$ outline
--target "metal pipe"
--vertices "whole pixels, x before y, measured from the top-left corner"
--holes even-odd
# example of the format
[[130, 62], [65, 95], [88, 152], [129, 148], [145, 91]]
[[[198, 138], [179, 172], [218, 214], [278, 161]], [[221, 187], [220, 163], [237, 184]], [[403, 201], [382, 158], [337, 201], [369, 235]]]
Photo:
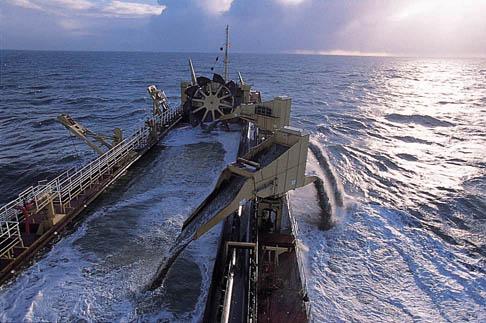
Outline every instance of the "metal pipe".
[[236, 262], [236, 251], [237, 250], [233, 249], [232, 259], [230, 265], [229, 264], [228, 278], [226, 286], [226, 290], [225, 295], [223, 306], [223, 310], [221, 322], [223, 323], [227, 323], [229, 322], [231, 306], [232, 293], [234, 278], [234, 274], [233, 267], [235, 266]]

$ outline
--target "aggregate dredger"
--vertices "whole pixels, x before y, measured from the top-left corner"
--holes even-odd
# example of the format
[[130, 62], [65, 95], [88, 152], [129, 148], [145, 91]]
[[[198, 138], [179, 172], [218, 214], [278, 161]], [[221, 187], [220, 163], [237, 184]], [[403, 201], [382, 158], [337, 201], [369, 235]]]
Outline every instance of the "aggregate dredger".
[[181, 83], [181, 105], [171, 109], [164, 93], [153, 86], [147, 87], [153, 102], [153, 114], [138, 131], [124, 139], [120, 129], [115, 129], [112, 138], [94, 133], [81, 125], [68, 115], [61, 115], [58, 119], [69, 131], [87, 143], [100, 156], [84, 167], [66, 172], [53, 180], [29, 187], [14, 200], [0, 209], [0, 282], [3, 283], [21, 269], [86, 208], [95, 199], [176, 125], [181, 122], [189, 122], [209, 131], [218, 125], [228, 127], [237, 122], [241, 124], [241, 136], [238, 158], [221, 173], [212, 192], [187, 219], [172, 251], [172, 259], [166, 259], [150, 287], [157, 288], [164, 280], [172, 262], [188, 243], [200, 237], [220, 222], [224, 222], [203, 319], [208, 322], [303, 322], [309, 321], [309, 301], [306, 293], [304, 272], [295, 239], [295, 222], [290, 212], [287, 200], [288, 191], [319, 180], [305, 175], [309, 136], [301, 130], [290, 126], [291, 98], [277, 97], [270, 101], [262, 101], [260, 92], [252, 90], [239, 73], [238, 83], [228, 79], [228, 32], [227, 28], [224, 67], [224, 77], [215, 73], [211, 79], [197, 75], [190, 59], [191, 81]]

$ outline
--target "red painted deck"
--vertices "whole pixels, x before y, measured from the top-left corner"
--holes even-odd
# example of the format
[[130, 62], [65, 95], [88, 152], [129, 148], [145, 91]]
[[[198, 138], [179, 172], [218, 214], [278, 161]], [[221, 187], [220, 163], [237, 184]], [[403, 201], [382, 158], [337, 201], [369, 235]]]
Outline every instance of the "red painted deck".
[[[305, 305], [303, 298], [302, 287], [295, 250], [294, 239], [293, 235], [275, 234], [262, 234], [260, 241], [260, 250], [259, 255], [260, 263], [258, 293], [258, 322], [291, 322], [295, 323], [304, 322], [308, 322]], [[278, 260], [278, 266], [273, 251], [269, 258], [269, 251], [263, 251], [263, 245], [288, 248], [288, 251], [279, 255]]]

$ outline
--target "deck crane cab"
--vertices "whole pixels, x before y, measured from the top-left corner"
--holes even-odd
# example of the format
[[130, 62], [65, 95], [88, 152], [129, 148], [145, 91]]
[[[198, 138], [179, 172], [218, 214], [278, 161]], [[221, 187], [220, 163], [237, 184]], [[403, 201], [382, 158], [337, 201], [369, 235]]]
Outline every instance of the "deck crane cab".
[[153, 101], [153, 107], [152, 111], [153, 115], [162, 115], [162, 113], [170, 109], [169, 108], [167, 97], [164, 92], [165, 91], [160, 90], [154, 85], [150, 85], [147, 89], [147, 90]]

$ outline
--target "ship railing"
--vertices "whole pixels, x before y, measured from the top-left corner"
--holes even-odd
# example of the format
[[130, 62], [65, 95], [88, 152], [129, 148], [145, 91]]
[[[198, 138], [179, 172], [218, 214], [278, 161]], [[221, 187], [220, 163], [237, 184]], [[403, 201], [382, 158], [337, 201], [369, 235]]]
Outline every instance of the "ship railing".
[[[306, 266], [305, 267], [304, 261], [305, 257], [300, 246], [296, 242], [296, 249], [295, 247], [297, 258], [297, 262], [303, 290], [308, 296], [309, 288], [307, 275], [305, 270]], [[285, 204], [284, 202], [284, 207], [286, 207], [289, 215], [290, 221], [292, 227], [292, 231], [296, 240], [299, 235], [299, 228], [296, 220], [292, 213], [291, 206], [287, 197]], [[309, 322], [312, 322], [312, 310], [311, 301], [305, 302], [306, 310]]]
[[144, 128], [140, 128], [128, 141], [124, 140], [104, 154], [79, 170], [72, 176], [60, 183], [60, 189], [57, 191], [58, 195], [58, 200], [61, 205], [68, 203], [77, 197], [88, 188], [97, 183], [100, 178], [101, 177], [113, 171], [115, 167], [125, 160], [127, 158], [137, 149], [143, 147], [147, 140], [150, 133]]
[[[19, 194], [16, 199], [8, 203], [0, 208], [0, 226], [5, 222], [13, 221], [18, 223], [22, 208], [29, 204], [33, 209], [29, 208], [30, 212], [37, 212], [43, 209], [51, 202], [59, 203], [62, 208], [87, 189], [95, 184], [103, 176], [112, 171], [118, 164], [126, 159], [131, 153], [144, 148], [150, 139], [150, 132], [148, 126], [143, 126], [129, 137], [86, 165], [79, 169], [70, 169], [49, 182], [44, 181], [35, 186], [31, 186]], [[169, 109], [159, 116], [159, 123], [163, 126], [168, 126], [181, 116], [183, 107], [179, 106], [177, 108]], [[0, 235], [0, 243], [3, 236]]]
[[[113, 170], [115, 166], [129, 157], [132, 152], [146, 147], [150, 136], [150, 131], [148, 127], [142, 127], [129, 138], [124, 140], [91, 163], [80, 169], [77, 173], [70, 177], [60, 184], [61, 189], [58, 192], [58, 200], [61, 205], [67, 204], [88, 188], [92, 186], [101, 177]], [[159, 117], [159, 122], [164, 126], [168, 126], [182, 114], [182, 107], [177, 108], [166, 111]]]
[[5, 258], [10, 259], [16, 257], [13, 253], [13, 248], [17, 246], [24, 247], [20, 232], [19, 223], [17, 217], [17, 221], [4, 221], [0, 222], [0, 258]]

